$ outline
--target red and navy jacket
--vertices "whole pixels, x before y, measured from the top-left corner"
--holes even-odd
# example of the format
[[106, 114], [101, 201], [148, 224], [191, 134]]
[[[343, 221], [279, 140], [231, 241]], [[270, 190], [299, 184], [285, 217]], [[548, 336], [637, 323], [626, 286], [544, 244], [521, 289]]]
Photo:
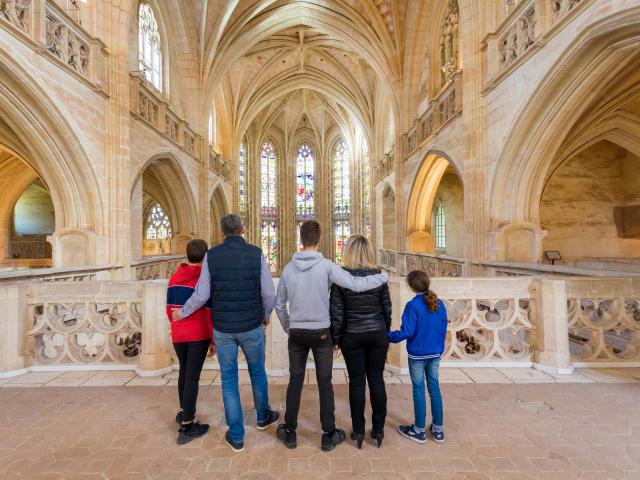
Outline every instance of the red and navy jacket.
[[183, 307], [194, 291], [201, 272], [201, 265], [191, 265], [182, 263], [169, 280], [167, 294], [167, 303], [166, 308], [171, 327], [172, 342], [177, 343], [206, 340], [210, 339], [213, 345], [213, 330], [209, 303], [189, 316], [180, 321], [176, 322], [172, 321], [172, 311]]

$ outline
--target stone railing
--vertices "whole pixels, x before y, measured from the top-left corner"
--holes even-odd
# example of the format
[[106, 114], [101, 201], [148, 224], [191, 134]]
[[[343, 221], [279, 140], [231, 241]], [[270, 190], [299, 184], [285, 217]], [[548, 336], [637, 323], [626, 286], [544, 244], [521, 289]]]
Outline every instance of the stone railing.
[[379, 252], [379, 263], [382, 269], [386, 270], [390, 272], [397, 272], [397, 252], [393, 251], [381, 249]]
[[574, 363], [599, 363], [620, 364], [635, 363], [640, 365], [640, 279], [574, 279], [566, 281], [567, 307], [571, 358]]
[[77, 78], [87, 83], [95, 90], [103, 94], [105, 89], [105, 75], [107, 51], [106, 47], [102, 41], [89, 35], [82, 26], [54, 1], [48, 0], [0, 0], [0, 25], [9, 25], [38, 53], [43, 53]]
[[388, 175], [394, 170], [395, 154], [395, 150], [393, 147], [380, 161], [375, 164], [374, 169], [374, 175], [376, 183], [381, 180]]
[[170, 109], [168, 104], [161, 94], [147, 82], [140, 73], [131, 73], [130, 95], [131, 103], [131, 112], [134, 117], [146, 124], [189, 155], [198, 159], [200, 155], [199, 147], [202, 138], [190, 128], [187, 122]]
[[461, 277], [465, 263], [464, 259], [456, 257], [440, 254], [402, 252], [398, 254], [399, 258], [398, 262], [399, 266], [398, 273], [404, 275], [413, 270], [419, 270], [423, 271], [432, 277]]
[[186, 256], [175, 255], [173, 256], [157, 256], [145, 258], [132, 262], [131, 266], [134, 271], [136, 281], [137, 280], [147, 280], [168, 279], [177, 269], [180, 264], [186, 261]]
[[142, 319], [143, 285], [139, 283], [121, 284], [104, 283], [83, 283], [66, 289], [59, 286], [30, 286], [28, 296], [26, 322], [26, 353], [31, 365], [127, 364], [136, 362], [141, 354], [142, 336]]
[[405, 151], [405, 159], [433, 137], [453, 119], [462, 112], [462, 70], [455, 72], [452, 78], [431, 101], [428, 108], [419, 118], [415, 119], [413, 125], [403, 136]]
[[220, 154], [217, 153], [212, 146], [209, 146], [209, 169], [216, 174], [221, 177], [227, 180], [231, 179], [231, 168]]
[[[574, 365], [609, 366], [613, 364], [638, 365], [640, 344], [640, 279], [549, 279], [537, 277], [515, 278], [438, 278], [433, 279], [431, 288], [444, 303], [450, 320], [443, 360], [445, 364], [469, 367], [499, 365], [516, 367], [533, 365], [559, 373], [568, 373]], [[166, 307], [166, 280], [141, 282], [34, 283], [8, 286], [0, 290], [0, 310], [4, 313], [0, 326], [0, 376], [12, 376], [28, 369], [134, 368], [144, 375], [163, 374], [174, 366]], [[266, 333], [266, 365], [271, 374], [282, 375], [287, 373], [287, 336], [274, 314]], [[415, 295], [402, 279], [395, 277], [388, 282], [393, 306], [392, 329], [400, 328], [403, 308]], [[388, 358], [388, 367], [405, 372], [408, 366], [405, 343], [392, 346]]]
[[495, 261], [484, 261], [482, 262], [473, 262], [472, 264], [481, 268], [490, 276], [502, 276], [507, 277], [530, 276], [569, 277], [613, 277], [623, 275], [633, 277], [640, 277], [640, 273], [636, 272], [622, 272], [615, 270], [597, 269], [560, 265], [538, 264]]
[[544, 43], [550, 36], [554, 35], [580, 10], [596, 0], [520, 0], [496, 31], [487, 35], [484, 41], [487, 53], [487, 86], [491, 88], [498, 83]]
[[20, 268], [12, 270], [0, 271], [0, 285], [4, 285], [31, 282], [72, 282], [89, 281], [106, 279], [109, 273], [117, 269], [117, 267], [109, 266], [84, 266], [80, 267], [34, 268], [36, 269]]

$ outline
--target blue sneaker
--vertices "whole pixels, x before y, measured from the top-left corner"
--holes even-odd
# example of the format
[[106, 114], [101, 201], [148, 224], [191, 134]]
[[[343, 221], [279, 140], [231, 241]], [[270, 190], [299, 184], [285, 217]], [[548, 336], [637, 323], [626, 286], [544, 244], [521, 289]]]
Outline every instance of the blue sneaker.
[[430, 425], [429, 430], [435, 442], [440, 443], [444, 443], [445, 439], [445, 437], [444, 432], [437, 432], [433, 430], [433, 425]]
[[398, 428], [400, 435], [413, 441], [420, 444], [426, 444], [426, 431], [418, 432], [415, 430], [413, 425], [409, 426], [410, 425], [400, 425]]

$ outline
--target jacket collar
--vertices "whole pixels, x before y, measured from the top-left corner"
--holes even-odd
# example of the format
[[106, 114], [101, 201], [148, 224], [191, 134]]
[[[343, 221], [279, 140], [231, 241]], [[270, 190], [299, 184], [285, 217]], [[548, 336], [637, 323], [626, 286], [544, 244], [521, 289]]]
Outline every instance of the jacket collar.
[[242, 245], [246, 245], [246, 241], [242, 236], [238, 235], [232, 235], [225, 237], [223, 244], [227, 245], [236, 245], [240, 244]]

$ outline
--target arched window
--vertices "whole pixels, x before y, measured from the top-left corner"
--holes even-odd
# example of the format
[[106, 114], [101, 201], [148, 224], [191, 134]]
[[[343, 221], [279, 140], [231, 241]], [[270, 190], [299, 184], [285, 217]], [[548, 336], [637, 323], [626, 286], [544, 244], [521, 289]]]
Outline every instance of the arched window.
[[213, 144], [214, 142], [214, 122], [213, 111], [211, 111], [209, 116], [208, 123], [208, 138], [209, 144]]
[[459, 10], [457, 0], [449, 0], [444, 15], [440, 38], [440, 59], [441, 81], [441, 86], [445, 85], [452, 80], [459, 67], [458, 65], [459, 49]]
[[304, 221], [315, 218], [315, 168], [313, 151], [308, 144], [304, 143], [299, 146], [296, 161], [296, 223], [297, 245], [301, 250], [301, 244], [299, 234], [299, 228]]
[[368, 149], [367, 147], [364, 153], [364, 160], [362, 170], [362, 187], [363, 209], [363, 218], [364, 234], [367, 238], [371, 238], [371, 182], [370, 157]]
[[440, 203], [438, 203], [435, 214], [434, 223], [435, 243], [435, 247], [439, 249], [446, 249], [446, 224], [445, 211], [443, 205]]
[[246, 217], [246, 157], [245, 144], [244, 142], [240, 144], [239, 151], [239, 202], [240, 214], [243, 219]]
[[140, 3], [139, 12], [138, 37], [139, 39], [139, 69], [147, 80], [158, 90], [162, 91], [162, 59], [160, 35], [157, 23], [151, 7], [147, 2]]
[[350, 156], [347, 144], [344, 140], [340, 140], [335, 147], [333, 155], [333, 167], [334, 209], [333, 213], [334, 225], [335, 253], [335, 259], [339, 264], [342, 260], [344, 247], [348, 238], [351, 233], [351, 204], [350, 181]]
[[278, 268], [278, 254], [279, 250], [278, 239], [278, 219], [277, 196], [277, 156], [274, 148], [271, 143], [265, 143], [262, 148], [261, 157], [261, 240], [262, 250], [272, 272], [276, 272]]
[[155, 203], [152, 207], [147, 217], [145, 224], [145, 238], [148, 240], [166, 240], [172, 237], [172, 230], [170, 221], [168, 216], [159, 203]]

